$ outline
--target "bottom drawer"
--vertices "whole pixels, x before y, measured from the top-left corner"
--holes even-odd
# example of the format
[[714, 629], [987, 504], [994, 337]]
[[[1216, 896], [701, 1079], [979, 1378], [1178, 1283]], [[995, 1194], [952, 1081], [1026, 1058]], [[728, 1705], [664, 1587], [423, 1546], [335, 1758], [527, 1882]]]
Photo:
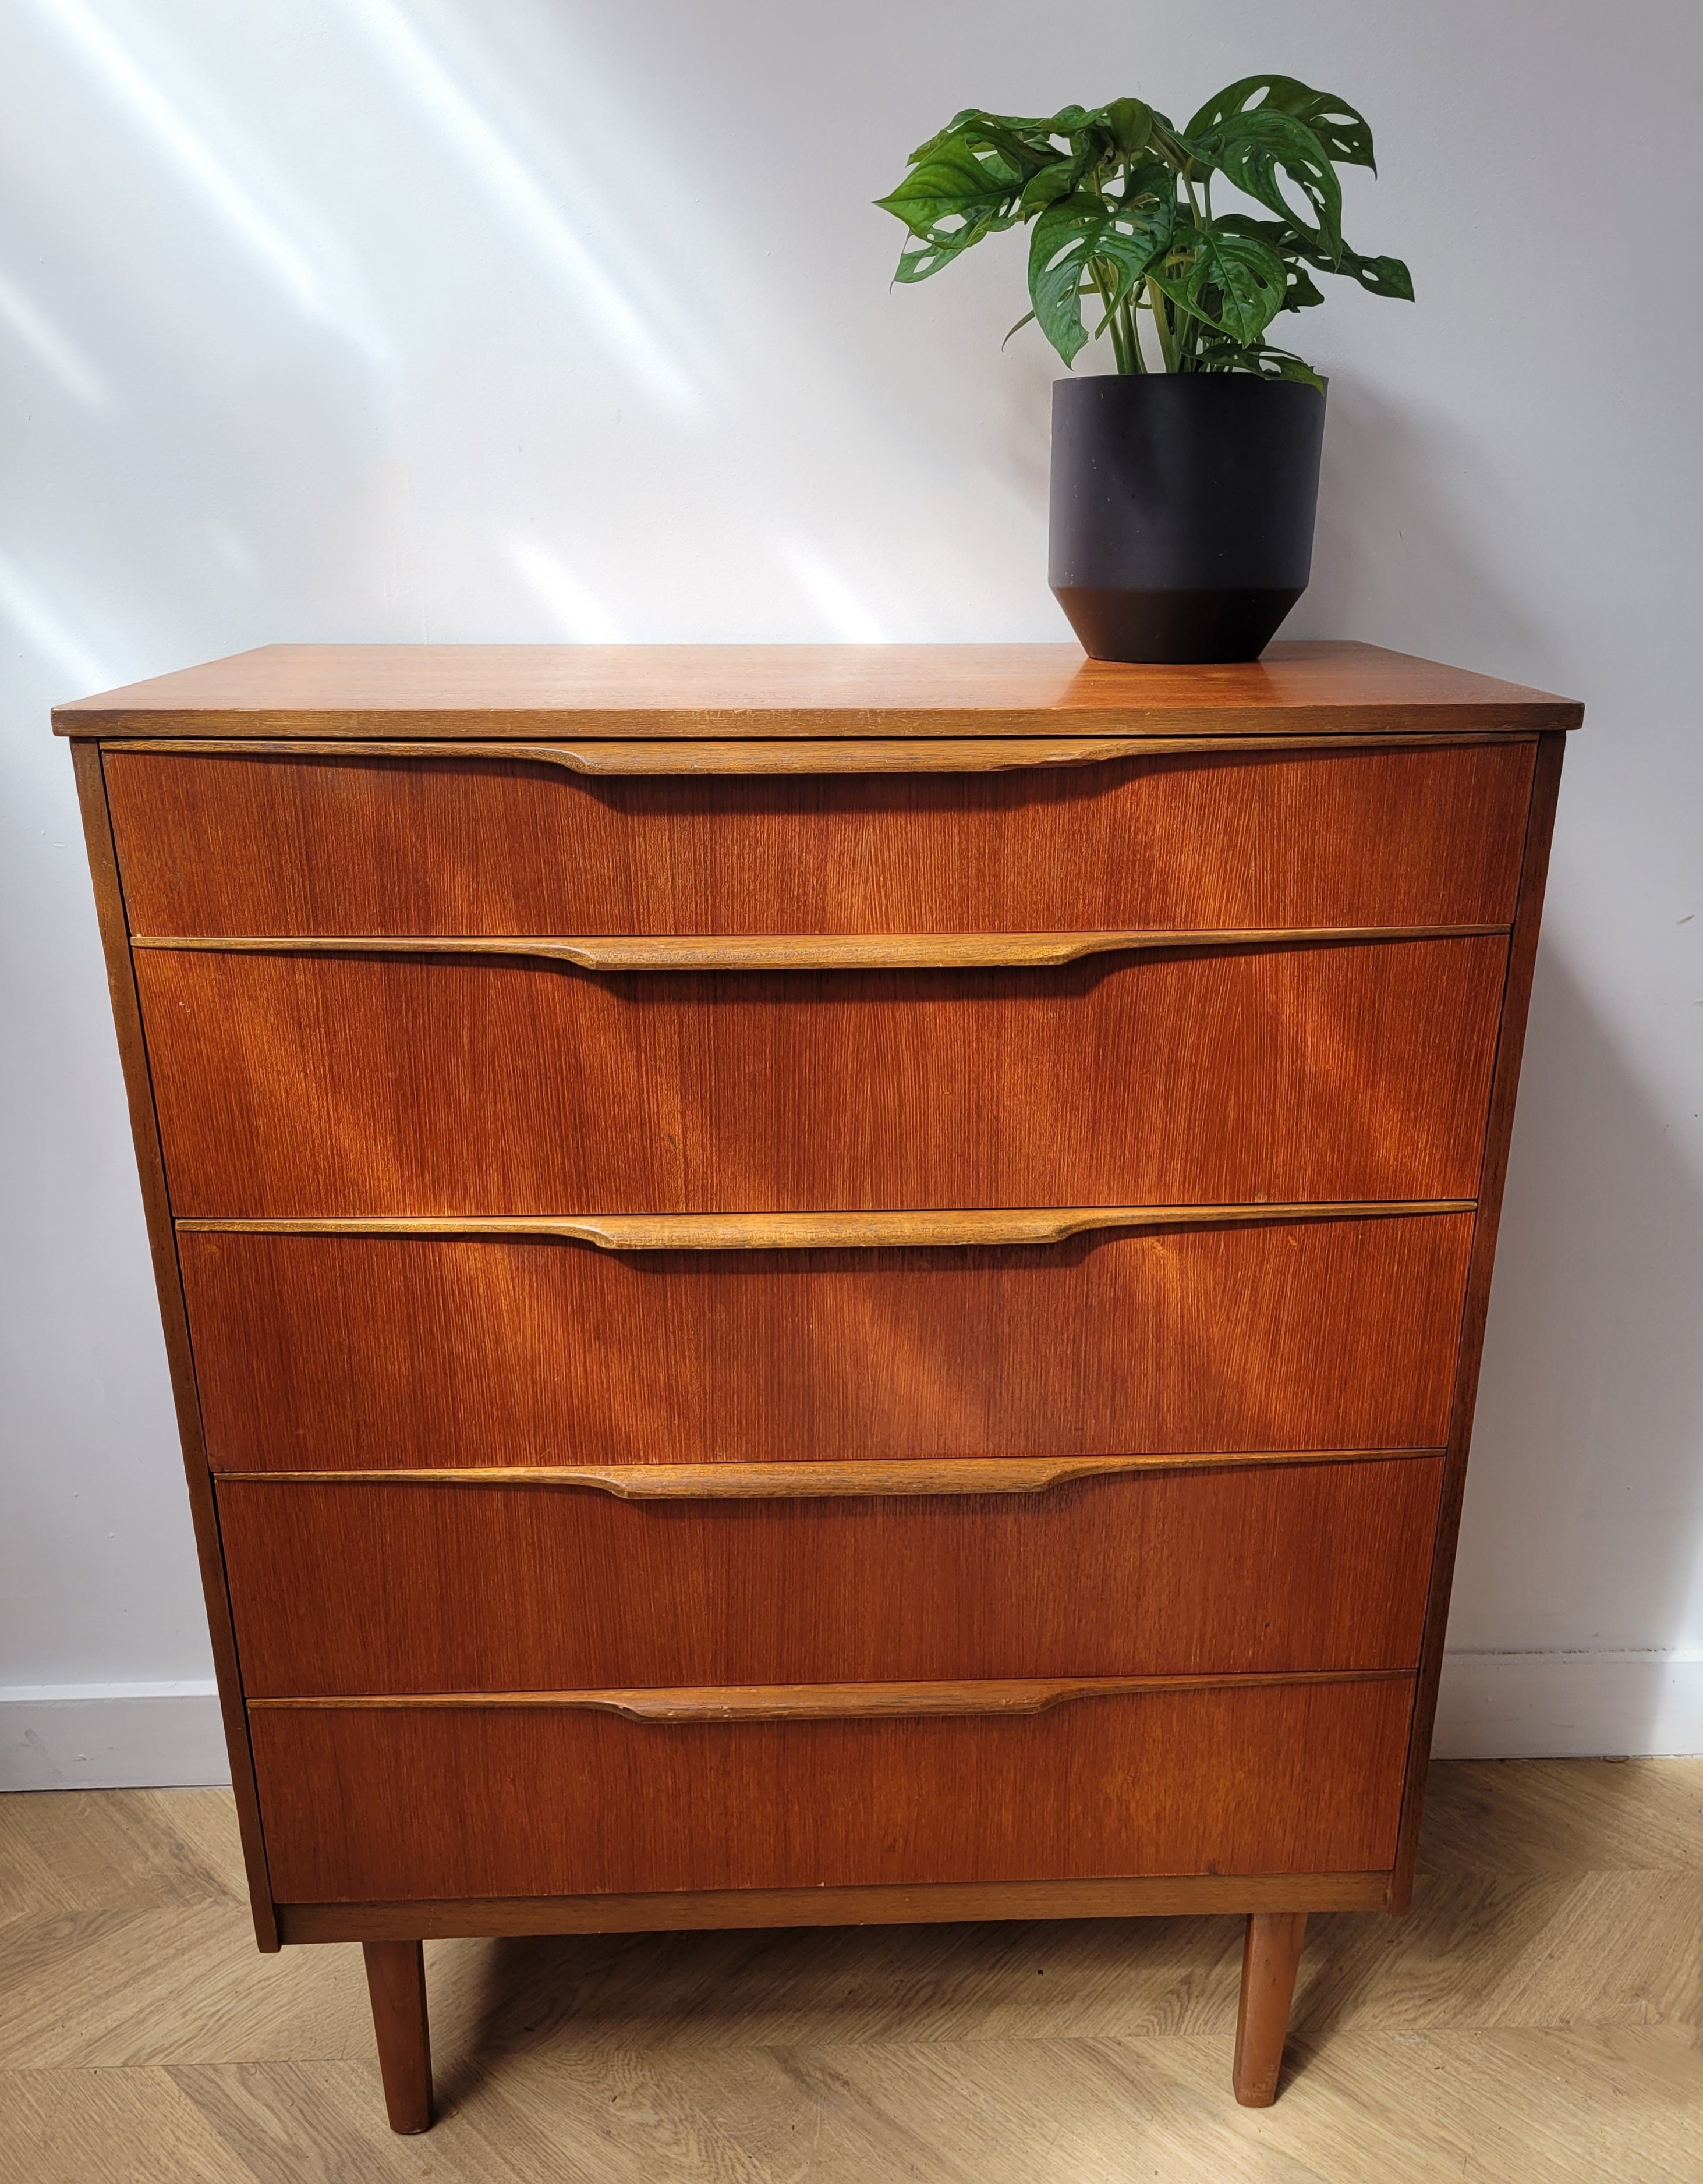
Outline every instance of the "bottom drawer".
[[277, 1901], [325, 1903], [1204, 1874], [1326, 1873], [1387, 1869], [1393, 1861], [1413, 1682], [1408, 1678], [1200, 1687], [1075, 1698], [1038, 1714], [648, 1722], [578, 1707], [254, 1705], [249, 1717], [269, 1868]]

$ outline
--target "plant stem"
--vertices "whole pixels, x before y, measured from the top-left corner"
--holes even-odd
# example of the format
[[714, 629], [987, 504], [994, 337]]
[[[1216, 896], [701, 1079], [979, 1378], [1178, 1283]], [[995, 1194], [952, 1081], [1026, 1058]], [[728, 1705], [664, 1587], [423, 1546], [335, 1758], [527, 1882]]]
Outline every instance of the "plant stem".
[[1105, 326], [1111, 336], [1116, 368], [1120, 375], [1131, 374], [1136, 367], [1130, 360], [1125, 343], [1125, 325], [1116, 305], [1113, 304], [1097, 261], [1090, 261], [1090, 270], [1096, 289], [1105, 309]]
[[1149, 279], [1147, 284], [1164, 369], [1169, 373], [1178, 370], [1177, 354], [1167, 315], [1166, 303], [1163, 292]]
[[1137, 373], [1145, 373], [1147, 368], [1141, 343], [1139, 325], [1136, 317], [1136, 296], [1131, 290], [1124, 296], [1120, 306], [1124, 323], [1126, 353], [1131, 360], [1130, 369]]

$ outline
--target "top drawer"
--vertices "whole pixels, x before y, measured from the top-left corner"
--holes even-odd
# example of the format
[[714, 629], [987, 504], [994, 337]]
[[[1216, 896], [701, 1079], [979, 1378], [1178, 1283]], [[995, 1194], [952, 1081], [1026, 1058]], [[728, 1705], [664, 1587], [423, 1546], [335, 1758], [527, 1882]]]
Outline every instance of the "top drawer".
[[1535, 745], [1509, 741], [1436, 747], [1201, 753], [991, 772], [591, 775], [542, 757], [261, 754], [193, 754], [108, 749], [105, 772], [131, 930], [164, 935], [558, 935], [1175, 930], [1506, 924], [1512, 917]]

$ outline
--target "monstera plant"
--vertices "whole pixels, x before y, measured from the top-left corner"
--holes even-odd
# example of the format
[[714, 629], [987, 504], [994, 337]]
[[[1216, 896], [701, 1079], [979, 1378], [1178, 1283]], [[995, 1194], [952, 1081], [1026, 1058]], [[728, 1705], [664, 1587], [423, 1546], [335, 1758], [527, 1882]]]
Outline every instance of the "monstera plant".
[[1030, 310], [1011, 332], [1035, 320], [1068, 367], [1092, 337], [1108, 337], [1117, 371], [1055, 383], [1049, 582], [1082, 644], [1096, 657], [1136, 661], [1248, 660], [1257, 655], [1308, 582], [1324, 426], [1325, 382], [1272, 328], [1325, 300], [1315, 274], [1340, 275], [1382, 296], [1412, 299], [1409, 270], [1396, 258], [1361, 256], [1343, 237], [1340, 166], [1375, 166], [1371, 129], [1356, 108], [1284, 75], [1242, 78], [1206, 102], [1181, 130], [1139, 98], [1028, 119], [968, 109], [911, 155], [907, 176], [879, 204], [909, 230], [896, 278], [908, 284], [927, 279], [998, 231], [1028, 225]]
[[[1276, 318], [1323, 302], [1314, 273], [1344, 275], [1376, 294], [1412, 299], [1411, 278], [1400, 259], [1360, 255], [1342, 237], [1339, 166], [1375, 167], [1371, 129], [1348, 102], [1281, 75], [1262, 75], [1238, 81], [1209, 99], [1179, 132], [1164, 115], [1133, 97], [1031, 120], [967, 109], [911, 154], [907, 176], [880, 203], [911, 231], [895, 276], [906, 284], [927, 279], [992, 233], [1032, 223], [1028, 270], [1031, 309], [1012, 331], [1035, 320], [1068, 367], [1091, 337], [1081, 307], [1089, 301], [1095, 337], [1108, 335], [1119, 372], [1240, 371], [1320, 385], [1310, 366], [1267, 335]], [[1231, 187], [1259, 211], [1214, 207], [1214, 184]]]

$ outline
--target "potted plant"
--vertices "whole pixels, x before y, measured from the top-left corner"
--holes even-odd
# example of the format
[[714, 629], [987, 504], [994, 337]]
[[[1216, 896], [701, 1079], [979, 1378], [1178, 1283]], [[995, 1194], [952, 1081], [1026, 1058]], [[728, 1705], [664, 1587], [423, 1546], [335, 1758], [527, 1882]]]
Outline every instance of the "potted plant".
[[[896, 274], [903, 283], [926, 279], [995, 231], [1032, 222], [1028, 275], [1031, 309], [1011, 332], [1035, 320], [1069, 367], [1090, 338], [1081, 305], [1089, 298], [1117, 372], [1054, 382], [1049, 582], [1092, 656], [1126, 660], [1220, 660], [1255, 658], [1308, 583], [1325, 408], [1325, 383], [1304, 360], [1266, 337], [1277, 316], [1322, 303], [1314, 272], [1339, 273], [1377, 294], [1411, 299], [1410, 276], [1399, 259], [1362, 257], [1343, 241], [1337, 165], [1375, 166], [1371, 128], [1354, 107], [1284, 75], [1244, 78], [1207, 102], [1182, 130], [1136, 98], [1031, 120], [967, 110], [911, 155], [907, 176], [880, 203], [911, 231]], [[1232, 186], [1257, 213], [1214, 206], [1214, 184]]]

